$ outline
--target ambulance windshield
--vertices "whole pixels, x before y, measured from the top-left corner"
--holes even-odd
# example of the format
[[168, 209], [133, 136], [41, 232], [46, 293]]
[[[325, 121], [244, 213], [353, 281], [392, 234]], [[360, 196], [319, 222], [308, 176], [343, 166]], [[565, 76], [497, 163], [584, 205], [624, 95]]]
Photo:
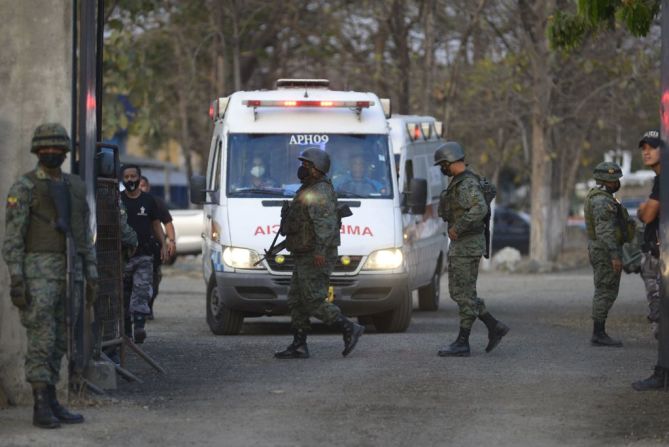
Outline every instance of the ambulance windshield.
[[332, 181], [339, 198], [393, 198], [390, 157], [387, 135], [323, 134], [228, 134], [228, 152], [227, 193], [228, 197], [248, 197], [293, 196], [300, 185], [296, 173], [300, 163], [298, 155], [307, 148], [314, 147], [327, 151], [331, 160], [331, 167], [328, 176]]

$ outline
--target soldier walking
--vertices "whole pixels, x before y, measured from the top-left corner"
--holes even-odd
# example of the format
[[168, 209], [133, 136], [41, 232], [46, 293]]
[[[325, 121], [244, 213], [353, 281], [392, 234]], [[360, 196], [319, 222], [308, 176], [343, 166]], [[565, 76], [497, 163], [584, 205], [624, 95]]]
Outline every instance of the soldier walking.
[[286, 235], [286, 247], [294, 257], [295, 265], [288, 294], [288, 303], [294, 336], [293, 341], [285, 350], [275, 353], [275, 357], [281, 359], [308, 358], [307, 334], [310, 329], [310, 316], [314, 316], [327, 324], [342, 330], [344, 343], [343, 356], [347, 356], [354, 348], [358, 340], [364, 331], [364, 327], [353, 322], [344, 316], [339, 308], [328, 300], [329, 279], [337, 259], [337, 248], [340, 244], [340, 224], [337, 212], [337, 197], [331, 182], [327, 176], [330, 166], [330, 158], [326, 152], [317, 148], [308, 148], [298, 158], [302, 163], [297, 172], [297, 176], [303, 184], [296, 193], [285, 218], [283, 228]]
[[476, 286], [480, 261], [486, 249], [485, 226], [485, 218], [489, 210], [477, 175], [468, 169], [464, 161], [465, 155], [460, 143], [449, 141], [440, 146], [434, 154], [434, 165], [439, 165], [443, 174], [452, 178], [447, 189], [442, 193], [439, 205], [439, 214], [448, 224], [448, 236], [450, 240], [448, 259], [449, 295], [458, 304], [460, 321], [459, 334], [456, 340], [448, 346], [437, 351], [439, 356], [470, 356], [469, 338], [472, 327], [477, 317], [484, 322], [488, 330], [488, 344], [485, 352], [491, 352], [509, 331], [509, 327], [494, 318], [486, 308], [484, 301], [477, 295]]
[[598, 184], [587, 193], [584, 206], [586, 229], [589, 240], [588, 245], [589, 258], [593, 269], [595, 289], [592, 308], [593, 332], [590, 343], [594, 346], [622, 347], [622, 341], [612, 338], [606, 333], [605, 325], [608, 314], [618, 294], [622, 268], [622, 245], [634, 236], [634, 223], [629, 217], [626, 210], [616, 199], [613, 195], [620, 189], [621, 168], [613, 162], [602, 162], [595, 167], [593, 177]]
[[[91, 305], [95, 297], [98, 277], [95, 250], [89, 228], [89, 211], [84, 184], [78, 176], [62, 173], [60, 167], [72, 145], [66, 131], [60, 124], [49, 123], [37, 126], [32, 139], [31, 150], [39, 159], [37, 168], [25, 174], [10, 188], [6, 205], [6, 233], [2, 251], [11, 276], [10, 294], [12, 302], [19, 310], [22, 324], [26, 328], [28, 345], [25, 361], [26, 380], [32, 385], [34, 399], [33, 424], [42, 428], [57, 428], [62, 423], [79, 423], [84, 421], [83, 415], [71, 413], [57, 401], [55, 386], [58, 382], [62, 357], [67, 352], [66, 299], [72, 300], [69, 307], [75, 311], [70, 321], [76, 321], [76, 310], [80, 307], [82, 286], [85, 275], [87, 286], [87, 304]], [[76, 254], [74, 279], [76, 284], [74, 296], [67, 297], [66, 277], [67, 265], [67, 237], [72, 235]]]

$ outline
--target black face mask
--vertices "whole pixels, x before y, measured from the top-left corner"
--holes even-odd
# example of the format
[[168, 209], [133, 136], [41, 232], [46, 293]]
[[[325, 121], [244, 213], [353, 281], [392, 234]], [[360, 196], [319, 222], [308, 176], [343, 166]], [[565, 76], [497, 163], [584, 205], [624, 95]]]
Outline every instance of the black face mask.
[[450, 177], [452, 174], [447, 166], [443, 166], [443, 164], [440, 168], [440, 169], [442, 173], [443, 174]]
[[67, 156], [63, 153], [45, 153], [38, 156], [40, 164], [41, 164], [47, 168], [52, 169], [60, 167], [64, 161]]
[[139, 184], [139, 181], [137, 180], [133, 180], [135, 181], [124, 181], [123, 184], [126, 190], [127, 190], [130, 192], [134, 192], [137, 188]]
[[297, 171], [297, 176], [302, 182], [310, 176], [310, 170], [304, 166], [300, 166]]
[[616, 193], [619, 189], [620, 189], [621, 185], [619, 181], [617, 182], [615, 187], [612, 187], [606, 186], [607, 193], [608, 192], [612, 194]]

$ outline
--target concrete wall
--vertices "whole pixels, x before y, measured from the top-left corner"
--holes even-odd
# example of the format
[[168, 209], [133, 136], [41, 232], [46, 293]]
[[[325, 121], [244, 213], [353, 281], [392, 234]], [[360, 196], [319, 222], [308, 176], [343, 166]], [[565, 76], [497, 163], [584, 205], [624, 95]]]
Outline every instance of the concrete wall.
[[[36, 159], [30, 152], [30, 141], [34, 127], [40, 123], [50, 121], [61, 122], [69, 131], [71, 119], [71, 2], [67, 0], [0, 0], [0, 115], [0, 221], [0, 239], [4, 240], [5, 228], [5, 202], [8, 189], [21, 173], [28, 171], [34, 167]], [[24, 379], [23, 360], [26, 345], [24, 328], [20, 324], [18, 311], [11, 304], [8, 294], [9, 279], [6, 264], [0, 260], [0, 379], [12, 394], [22, 403], [29, 399], [29, 388]]]

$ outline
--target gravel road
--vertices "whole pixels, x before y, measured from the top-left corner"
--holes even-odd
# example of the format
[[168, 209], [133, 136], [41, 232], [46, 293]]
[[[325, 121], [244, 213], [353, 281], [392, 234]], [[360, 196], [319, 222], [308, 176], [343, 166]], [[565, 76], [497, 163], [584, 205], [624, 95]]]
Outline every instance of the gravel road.
[[411, 328], [403, 334], [377, 334], [371, 328], [350, 356], [341, 358], [342, 337], [317, 324], [309, 341], [311, 360], [278, 361], [271, 354], [292, 340], [287, 318], [248, 319], [241, 336], [214, 337], [205, 323], [204, 286], [197, 270], [177, 267], [168, 267], [144, 349], [169, 372], [164, 377], [130, 354], [128, 368], [144, 380], [144, 384], [130, 384], [119, 380], [119, 388], [108, 397], [77, 406], [87, 417], [86, 424], [49, 431], [36, 429], [30, 424], [31, 408], [21, 407], [0, 411], [0, 445], [23, 446], [62, 445], [75, 446], [204, 446], [381, 446], [502, 445], [527, 446], [665, 445], [669, 444], [669, 394], [658, 392], [636, 393], [629, 383], [649, 375], [658, 351], [644, 317], [646, 308], [640, 277], [625, 275], [608, 324], [610, 334], [625, 340], [623, 349], [590, 347], [592, 279], [590, 270], [538, 275], [487, 273], [480, 276], [479, 291], [493, 313], [512, 328], [508, 336], [491, 354], [485, 354], [486, 332], [482, 323], [475, 324], [471, 340], [473, 353], [471, 358], [440, 358], [435, 354], [440, 346], [453, 340], [457, 333], [457, 307], [447, 297], [447, 279], [443, 278], [441, 310], [432, 313], [415, 311]]

